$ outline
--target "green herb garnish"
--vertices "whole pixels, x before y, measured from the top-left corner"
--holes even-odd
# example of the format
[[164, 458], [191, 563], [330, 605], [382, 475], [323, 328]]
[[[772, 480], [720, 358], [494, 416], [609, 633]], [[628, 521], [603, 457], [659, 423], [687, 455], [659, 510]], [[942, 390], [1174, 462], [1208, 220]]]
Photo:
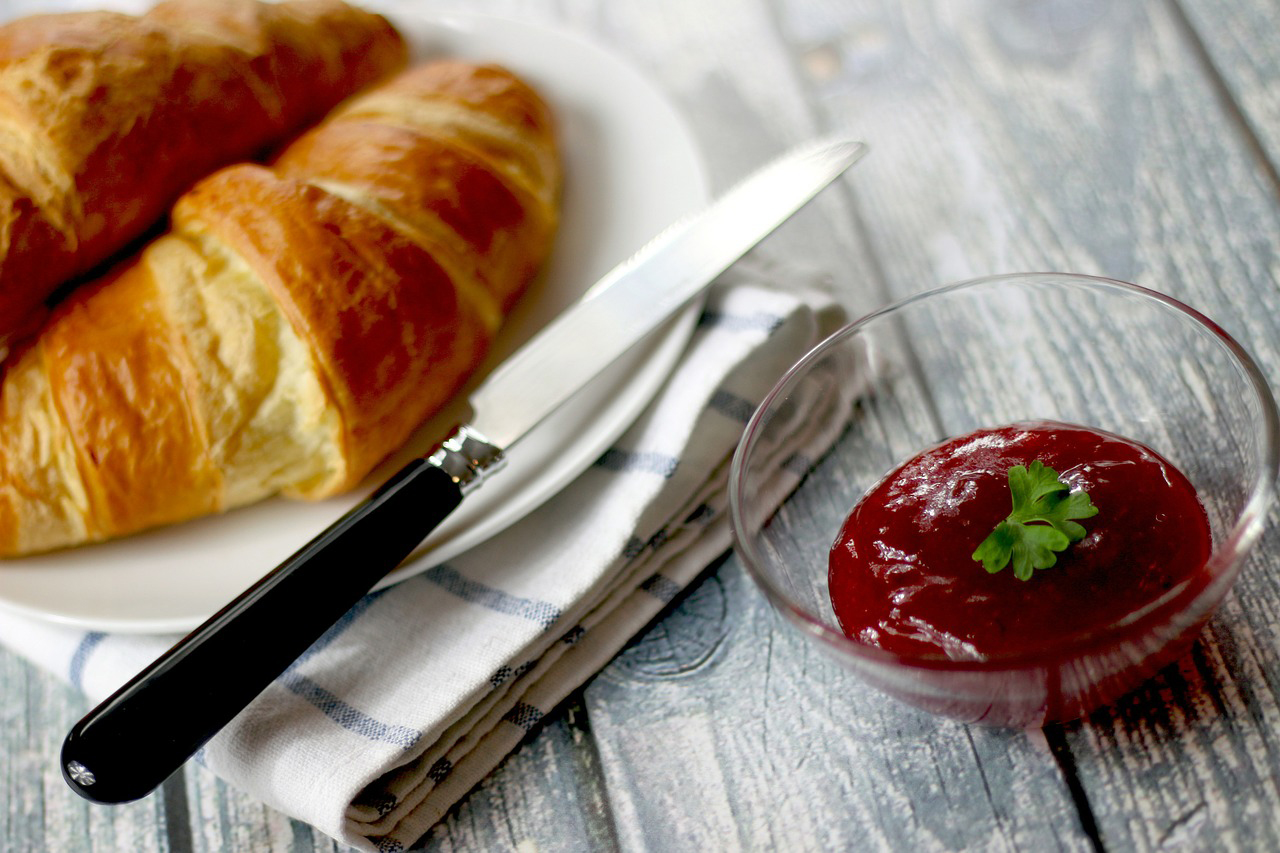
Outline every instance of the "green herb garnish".
[[1004, 521], [1000, 522], [972, 554], [972, 559], [980, 561], [988, 573], [998, 572], [1012, 561], [1015, 576], [1024, 581], [1031, 578], [1034, 570], [1054, 566], [1057, 554], [1086, 535], [1086, 530], [1071, 519], [1085, 519], [1098, 513], [1085, 491], [1070, 492], [1070, 487], [1059, 479], [1056, 471], [1035, 459], [1028, 468], [1020, 465], [1009, 468], [1008, 477], [1012, 498], [1012, 512]]

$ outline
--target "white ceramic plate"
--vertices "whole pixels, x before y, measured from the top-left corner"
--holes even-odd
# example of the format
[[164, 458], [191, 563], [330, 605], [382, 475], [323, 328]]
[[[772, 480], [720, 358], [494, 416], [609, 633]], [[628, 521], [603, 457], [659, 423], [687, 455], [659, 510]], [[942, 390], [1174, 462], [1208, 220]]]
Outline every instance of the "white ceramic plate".
[[[549, 101], [559, 120], [566, 174], [562, 227], [548, 272], [516, 310], [499, 341], [491, 363], [504, 356], [587, 289], [589, 285], [676, 218], [703, 205], [707, 197], [706, 177], [693, 139], [672, 106], [646, 80], [610, 54], [575, 36], [542, 27], [474, 16], [450, 15], [432, 19], [401, 16], [395, 19], [420, 56], [449, 55], [500, 62], [532, 82]], [[139, 633], [180, 632], [194, 627], [346, 511], [415, 451], [425, 450], [444, 424], [457, 423], [456, 412], [443, 415], [425, 428], [407, 451], [381, 468], [353, 495], [316, 504], [275, 499], [225, 514], [98, 545], [0, 564], [0, 607], [91, 630]], [[511, 450], [508, 467], [475, 492], [387, 582], [394, 582], [444, 561], [498, 533], [541, 504], [599, 457], [643, 409], [670, 371], [690, 335], [698, 311], [690, 309], [609, 370], [580, 395]]]

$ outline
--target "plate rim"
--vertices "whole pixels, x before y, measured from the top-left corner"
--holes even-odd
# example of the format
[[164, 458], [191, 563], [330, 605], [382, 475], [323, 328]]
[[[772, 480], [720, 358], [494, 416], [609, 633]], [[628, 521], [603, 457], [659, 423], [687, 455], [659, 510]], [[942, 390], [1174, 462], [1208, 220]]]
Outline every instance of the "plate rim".
[[[703, 205], [710, 197], [708, 174], [703, 154], [687, 122], [666, 93], [628, 61], [581, 32], [552, 25], [480, 13], [446, 11], [439, 14], [401, 9], [383, 13], [403, 31], [414, 49], [415, 61], [422, 61], [421, 48], [414, 44], [415, 30], [425, 28], [453, 39], [488, 38], [491, 42], [504, 35], [537, 33], [542, 42], [571, 42], [578, 49], [609, 65], [612, 74], [630, 77], [630, 83], [647, 91], [651, 104], [663, 112], [668, 130], [680, 138], [685, 165], [697, 180], [697, 186], [688, 188], [695, 202]], [[52, 624], [84, 630], [124, 634], [151, 635], [188, 631], [220, 608], [217, 604], [201, 615], [116, 616], [86, 613], [82, 607], [73, 611], [31, 606], [11, 599], [0, 581], [0, 610]], [[657, 336], [654, 348], [663, 349], [664, 366], [657, 370], [661, 378], [631, 395], [630, 405], [616, 428], [610, 428], [610, 442], [622, 434], [653, 399], [690, 338], [702, 304], [700, 299], [670, 321]], [[564, 467], [552, 472], [557, 482], [520, 511], [512, 513], [481, 536], [471, 538], [466, 545], [430, 562], [414, 556], [384, 578], [375, 588], [382, 588], [413, 576], [496, 535], [545, 503], [590, 465], [579, 460], [566, 475]], [[377, 480], [366, 479], [365, 484], [334, 502], [333, 519], [362, 498]], [[518, 71], [519, 59], [495, 55], [492, 62], [510, 62]], [[633, 248], [638, 248], [652, 234], [642, 234]], [[247, 506], [233, 512], [252, 512], [255, 506]], [[386, 462], [375, 470], [385, 474]], [[79, 546], [88, 549], [111, 544]], [[232, 597], [241, 590], [232, 589]]]

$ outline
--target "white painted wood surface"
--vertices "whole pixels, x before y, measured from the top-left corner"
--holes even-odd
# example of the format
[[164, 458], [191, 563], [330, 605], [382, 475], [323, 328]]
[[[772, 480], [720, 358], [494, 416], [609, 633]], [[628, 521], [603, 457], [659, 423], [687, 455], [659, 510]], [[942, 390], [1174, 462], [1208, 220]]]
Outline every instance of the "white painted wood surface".
[[[1280, 377], [1280, 46], [1280, 8], [1271, 0], [595, 0], [437, 0], [432, 9], [474, 9], [567, 27], [599, 40], [649, 74], [678, 104], [703, 147], [717, 189], [789, 145], [826, 130], [850, 129], [874, 148], [852, 179], [824, 196], [760, 248], [764, 256], [829, 272], [832, 289], [854, 314], [909, 293], [973, 275], [1031, 269], [1071, 270], [1132, 280], [1182, 298], [1214, 317], [1253, 352], [1274, 384]], [[1280, 531], [1272, 523], [1223, 610], [1191, 653], [1147, 686], [1086, 721], [1027, 733], [994, 730], [938, 720], [872, 693], [784, 628], [730, 557], [709, 568], [706, 579], [579, 693], [420, 844], [431, 850], [1043, 850], [1280, 849]], [[60, 683], [0, 650], [0, 849], [87, 851], [334, 850], [331, 840], [240, 795], [195, 766], [146, 801], [113, 810], [89, 806], [65, 788], [56, 769], [57, 746], [85, 703]]]

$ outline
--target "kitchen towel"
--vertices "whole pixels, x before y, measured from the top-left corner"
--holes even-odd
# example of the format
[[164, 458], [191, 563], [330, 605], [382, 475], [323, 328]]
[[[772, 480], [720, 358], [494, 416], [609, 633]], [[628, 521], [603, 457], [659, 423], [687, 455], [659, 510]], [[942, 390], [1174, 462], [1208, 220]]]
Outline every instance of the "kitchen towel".
[[[661, 390], [633, 426], [584, 473], [545, 505], [499, 535], [444, 564], [367, 596], [201, 751], [196, 760], [248, 794], [359, 849], [396, 852], [415, 842], [536, 727], [540, 719], [602, 667], [730, 545], [726, 487], [730, 458], [749, 416], [784, 370], [837, 325], [842, 314], [830, 299], [795, 285], [808, 279], [743, 263], [714, 286], [686, 351]], [[109, 694], [177, 638], [92, 634], [0, 612], [0, 641], [99, 700]], [[793, 412], [792, 444], [775, 452], [782, 489], [805, 470], [804, 459], [831, 444], [848, 415], [848, 401], [823, 394]]]

